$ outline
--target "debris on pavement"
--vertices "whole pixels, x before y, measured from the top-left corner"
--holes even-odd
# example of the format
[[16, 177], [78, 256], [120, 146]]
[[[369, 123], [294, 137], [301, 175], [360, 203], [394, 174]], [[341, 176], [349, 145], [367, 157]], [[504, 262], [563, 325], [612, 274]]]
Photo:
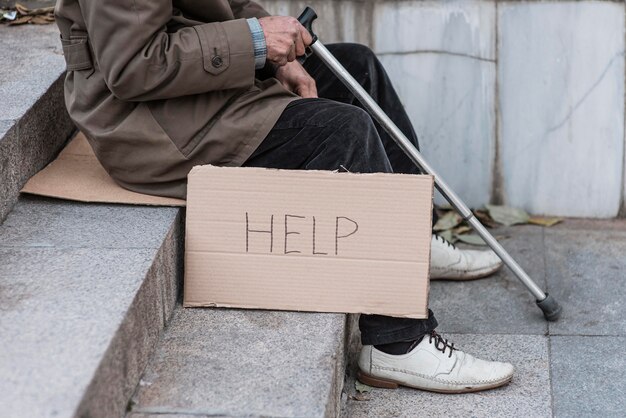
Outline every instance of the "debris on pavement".
[[370, 401], [371, 399], [369, 396], [359, 393], [352, 395], [348, 395], [351, 400], [362, 401]]
[[372, 387], [362, 383], [358, 380], [355, 380], [355, 388], [357, 392], [361, 394], [371, 392], [372, 388]]
[[495, 221], [505, 226], [510, 226], [520, 224], [527, 224], [530, 218], [527, 212], [522, 209], [505, 206], [489, 205], [485, 205], [488, 212], [491, 218]]
[[35, 7], [29, 5], [25, 5], [21, 3], [8, 4], [2, 8], [0, 8], [0, 23], [7, 23], [12, 26], [16, 25], [31, 24], [35, 24], [40, 25], [53, 23], [55, 21], [54, 14], [54, 2], [46, 1], [40, 1], [38, 2], [32, 2]]
[[474, 245], [484, 246], [487, 245], [483, 239], [479, 236], [475, 234], [468, 234], [464, 235], [460, 234], [462, 235], [454, 235], [454, 236], [457, 240], [467, 244]]
[[463, 220], [460, 215], [459, 215], [454, 211], [449, 211], [439, 218], [433, 228], [434, 231], [442, 231], [449, 230], [455, 227], [460, 224]]
[[0, 20], [4, 19], [10, 21], [12, 21], [16, 19], [17, 15], [17, 11], [15, 10], [5, 10], [1, 9], [0, 12], [1, 13]]
[[563, 218], [559, 218], [539, 217], [540, 216], [534, 217], [534, 216], [529, 219], [528, 223], [532, 224], [546, 227], [550, 227], [555, 225], [563, 221]]
[[[473, 213], [484, 226], [488, 228], [496, 228], [500, 226], [508, 226], [532, 224], [544, 227], [551, 227], [559, 223], [563, 222], [563, 218], [556, 217], [531, 216], [523, 209], [506, 206], [496, 205], [485, 205], [485, 208], [474, 210]], [[454, 210], [437, 208], [439, 218], [433, 228], [436, 233], [443, 238], [452, 243], [461, 242], [472, 245], [484, 246], [487, 245], [481, 237], [474, 233], [471, 227]]]

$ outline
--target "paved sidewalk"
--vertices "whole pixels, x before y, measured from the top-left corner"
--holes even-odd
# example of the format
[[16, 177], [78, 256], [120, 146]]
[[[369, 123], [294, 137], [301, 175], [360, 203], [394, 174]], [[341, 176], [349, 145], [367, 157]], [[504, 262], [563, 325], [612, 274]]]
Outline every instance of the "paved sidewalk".
[[563, 306], [563, 315], [557, 323], [547, 323], [525, 289], [509, 271], [504, 270], [494, 277], [467, 283], [449, 282], [433, 282], [431, 292], [431, 305], [440, 323], [440, 331], [462, 349], [489, 359], [509, 361], [516, 366], [517, 372], [512, 383], [506, 387], [486, 392], [462, 395], [441, 395], [403, 388], [396, 390], [375, 389], [364, 396], [369, 400], [354, 400], [354, 365], [350, 369], [350, 377], [345, 385], [348, 396], [344, 410], [344, 417], [518, 417], [543, 417], [626, 416], [626, 359], [623, 353], [626, 340], [626, 221], [567, 220], [562, 224], [549, 228], [521, 226], [496, 230], [494, 234], [539, 285], [549, 290]]

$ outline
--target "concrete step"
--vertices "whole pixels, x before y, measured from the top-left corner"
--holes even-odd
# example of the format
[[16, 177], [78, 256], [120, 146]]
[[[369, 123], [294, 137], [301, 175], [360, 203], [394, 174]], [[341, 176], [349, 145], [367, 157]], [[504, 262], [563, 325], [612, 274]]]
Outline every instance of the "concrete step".
[[236, 416], [337, 416], [344, 378], [346, 336], [350, 334], [346, 315], [201, 309], [189, 310], [178, 308], [174, 322], [160, 343], [141, 384], [137, 385], [165, 326], [170, 320], [180, 288], [182, 265], [182, 211], [178, 209], [75, 203], [36, 197], [17, 197], [27, 179], [52, 160], [75, 129], [66, 113], [63, 101], [64, 62], [55, 25], [12, 28], [0, 25], [0, 73], [11, 75], [0, 79], [0, 224], [0, 260], [0, 403], [3, 417], [84, 417], [122, 417], [129, 406], [129, 416], [137, 417], [174, 412], [181, 415], [203, 413]]
[[121, 417], [164, 327], [171, 316], [179, 290], [182, 266], [182, 222], [180, 209], [75, 203], [43, 198], [22, 197], [0, 228], [0, 403], [3, 417]]
[[17, 200], [19, 191], [26, 181], [52, 159], [75, 129], [66, 112], [63, 100], [63, 83], [65, 63], [62, 53], [58, 30], [55, 25], [26, 25], [15, 28], [0, 24], [0, 49], [2, 56], [0, 60], [0, 129], [0, 223], [4, 219]]
[[352, 316], [333, 314], [217, 309], [183, 308], [179, 306], [170, 325], [166, 330], [132, 398], [127, 418], [203, 416], [238, 417], [333, 417], [339, 414], [344, 377], [347, 346], [353, 335], [354, 323]]

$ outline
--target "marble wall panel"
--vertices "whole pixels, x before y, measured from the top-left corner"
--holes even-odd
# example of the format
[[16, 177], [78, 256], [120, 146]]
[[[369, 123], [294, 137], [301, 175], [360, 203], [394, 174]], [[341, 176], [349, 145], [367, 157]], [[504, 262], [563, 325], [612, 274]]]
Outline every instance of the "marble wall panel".
[[[374, 48], [388, 70], [420, 138], [423, 152], [429, 162], [464, 200], [469, 206], [478, 207], [490, 202], [493, 179], [492, 175], [495, 155], [495, 13], [495, 1], [408, 1], [408, 2], [377, 2], [374, 11]], [[436, 202], [441, 204], [446, 202], [438, 195]]]
[[522, 207], [533, 213], [588, 217], [611, 217], [617, 215], [621, 202], [624, 140], [624, 3], [581, 1], [577, 2], [503, 2], [498, 5], [498, 75], [500, 120], [499, 131], [505, 200], [510, 205]]
[[[381, 59], [388, 70], [419, 137], [422, 151], [428, 162], [471, 207], [479, 207], [489, 202], [492, 180], [495, 134], [495, 63], [460, 56], [431, 53], [415, 53], [406, 55], [382, 55]], [[438, 195], [435, 200], [439, 205], [446, 202]]]
[[451, 1], [390, 1], [376, 2], [372, 23], [374, 35], [374, 48], [377, 53], [404, 53], [420, 51], [424, 52], [433, 51], [438, 53], [455, 54], [494, 60], [495, 56], [495, 2], [486, 0], [453, 0]]
[[371, 46], [373, 37], [371, 29], [373, 11], [375, 2], [370, 1], [366, 2], [359, 1], [315, 0], [310, 1], [294, 0], [269, 0], [260, 2], [270, 14], [297, 17], [307, 5], [313, 7], [319, 16], [313, 25], [314, 31], [325, 44], [336, 42], [357, 42]]

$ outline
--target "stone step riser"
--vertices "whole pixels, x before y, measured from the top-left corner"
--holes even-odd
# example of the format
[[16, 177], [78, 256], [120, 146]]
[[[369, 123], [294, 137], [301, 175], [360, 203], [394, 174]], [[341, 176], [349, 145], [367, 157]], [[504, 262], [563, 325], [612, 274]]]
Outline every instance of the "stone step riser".
[[7, 129], [3, 134], [0, 126], [0, 223], [4, 220], [11, 209], [17, 201], [20, 190], [29, 178], [36, 173], [52, 160], [75, 130], [75, 126], [66, 113], [63, 96], [63, 77], [62, 75], [22, 118], [13, 123], [9, 122], [3, 123]]
[[110, 345], [75, 415], [77, 417], [105, 418], [123, 416], [127, 408], [128, 402], [132, 395], [161, 335], [163, 330], [171, 318], [175, 305], [181, 294], [183, 249], [182, 244], [182, 223], [180, 215], [167, 235], [143, 283]]
[[172, 321], [163, 335], [130, 403], [127, 418], [157, 417], [161, 415], [184, 416], [191, 414], [200, 416], [307, 417], [335, 417], [340, 415], [348, 349], [354, 338], [353, 317], [341, 314], [328, 314], [232, 309], [205, 309], [177, 307]]

